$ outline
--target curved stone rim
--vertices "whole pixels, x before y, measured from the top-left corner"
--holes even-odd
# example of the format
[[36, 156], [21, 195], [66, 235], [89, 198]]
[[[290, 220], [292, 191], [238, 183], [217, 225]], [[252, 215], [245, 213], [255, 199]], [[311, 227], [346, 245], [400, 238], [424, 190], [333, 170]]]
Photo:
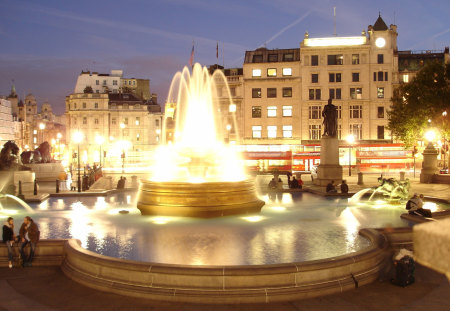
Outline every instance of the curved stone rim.
[[65, 248], [66, 258], [61, 268], [68, 277], [89, 287], [105, 291], [129, 296], [150, 298], [156, 300], [210, 303], [247, 303], [291, 300], [325, 295], [355, 288], [355, 279], [362, 285], [367, 284], [377, 279], [379, 272], [383, 266], [388, 242], [385, 235], [373, 229], [361, 229], [359, 233], [370, 240], [371, 246], [359, 251], [335, 257], [311, 261], [269, 265], [215, 266], [192, 266], [133, 261], [107, 257], [81, 248], [79, 241], [72, 239], [67, 242]]

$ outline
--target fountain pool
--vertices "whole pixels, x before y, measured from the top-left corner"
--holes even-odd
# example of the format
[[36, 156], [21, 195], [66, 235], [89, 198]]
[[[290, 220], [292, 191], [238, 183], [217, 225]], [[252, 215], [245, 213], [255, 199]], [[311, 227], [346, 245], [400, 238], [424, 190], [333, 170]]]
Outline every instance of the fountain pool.
[[[362, 202], [349, 204], [347, 199], [321, 197], [306, 192], [300, 193], [283, 193], [269, 198], [266, 194], [258, 197], [266, 202], [260, 213], [229, 216], [211, 219], [159, 216], [142, 216], [136, 206], [137, 192], [125, 192], [102, 197], [79, 197], [51, 198], [40, 204], [31, 205], [35, 213], [31, 214], [17, 203], [11, 202], [0, 211], [0, 218], [14, 217], [18, 228], [24, 216], [29, 214], [38, 223], [43, 239], [75, 238], [80, 240], [83, 248], [108, 256], [139, 261], [189, 265], [258, 265], [307, 261], [343, 255], [368, 247], [369, 241], [357, 234], [360, 228], [393, 227], [409, 226], [408, 222], [399, 217], [405, 212], [404, 205], [391, 205], [378, 201], [367, 203]], [[427, 202], [425, 208], [440, 210], [449, 208], [446, 204]], [[119, 214], [120, 210], [128, 210], [129, 214]]]

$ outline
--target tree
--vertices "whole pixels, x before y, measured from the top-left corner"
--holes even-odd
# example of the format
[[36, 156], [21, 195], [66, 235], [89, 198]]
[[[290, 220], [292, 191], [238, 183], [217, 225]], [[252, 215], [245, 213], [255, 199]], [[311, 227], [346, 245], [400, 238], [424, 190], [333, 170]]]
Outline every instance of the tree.
[[86, 86], [83, 91], [85, 93], [93, 93], [93, 90], [91, 86]]
[[394, 91], [391, 108], [388, 112], [388, 127], [391, 131], [393, 136], [403, 141], [407, 149], [416, 144], [417, 140], [421, 140], [427, 128], [431, 126], [436, 128], [448, 138], [450, 133], [450, 127], [442, 114], [445, 110], [450, 115], [450, 64], [445, 64], [436, 61], [425, 65], [409, 83], [402, 84]]

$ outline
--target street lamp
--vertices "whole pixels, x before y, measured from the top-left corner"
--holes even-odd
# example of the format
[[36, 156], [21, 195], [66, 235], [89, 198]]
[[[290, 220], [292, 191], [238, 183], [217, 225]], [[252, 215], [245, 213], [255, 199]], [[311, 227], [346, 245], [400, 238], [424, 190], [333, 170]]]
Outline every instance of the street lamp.
[[102, 144], [103, 144], [105, 139], [104, 138], [103, 136], [96, 136], [95, 138], [96, 142], [99, 146], [99, 164], [100, 168], [102, 164], [101, 162], [102, 152]]
[[[443, 156], [443, 165], [444, 173], [447, 166], [448, 167], [446, 164], [446, 150], [447, 152], [446, 145], [446, 140], [445, 129], [443, 126], [443, 139], [444, 143], [443, 148], [444, 153]], [[443, 123], [445, 126], [446, 122], [447, 111], [443, 111], [445, 112], [442, 112], [443, 119]]]
[[41, 131], [41, 143], [45, 142], [44, 141], [44, 135], [43, 130], [44, 130], [46, 126], [45, 123], [41, 123], [39, 124], [39, 128]]
[[78, 159], [78, 192], [81, 192], [81, 186], [80, 167], [80, 144], [83, 140], [83, 133], [79, 131], [75, 131], [73, 135], [73, 140], [78, 146], [78, 155], [77, 153]]
[[428, 141], [430, 146], [435, 139], [436, 137], [436, 132], [432, 129], [428, 130], [425, 134], [425, 137]]
[[352, 145], [355, 141], [355, 136], [353, 134], [349, 134], [346, 138], [346, 140], [349, 144], [349, 176], [351, 176], [351, 155]]

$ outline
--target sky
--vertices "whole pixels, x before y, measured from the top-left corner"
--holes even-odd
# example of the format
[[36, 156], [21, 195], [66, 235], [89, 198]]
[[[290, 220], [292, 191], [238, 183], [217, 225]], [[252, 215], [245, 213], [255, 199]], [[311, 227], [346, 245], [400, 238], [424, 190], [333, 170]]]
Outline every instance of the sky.
[[216, 64], [216, 44], [219, 44], [219, 64], [230, 67], [242, 67], [245, 51], [252, 50], [264, 45], [268, 48], [297, 48], [303, 39], [305, 31], [309, 31], [310, 37], [324, 37], [333, 35], [333, 7], [336, 7], [336, 28], [338, 36], [358, 36], [369, 25], [373, 25], [380, 13], [387, 25], [394, 24], [398, 26], [398, 50], [441, 50], [450, 44], [450, 0], [379, 0], [375, 1], [357, 0], [175, 0], [95, 0], [59, 1], [43, 0], [26, 1], [18, 0], [0, 0], [0, 95], [8, 96], [13, 79], [20, 98], [31, 92], [36, 96], [39, 105], [48, 100], [58, 114], [64, 113], [66, 96], [73, 92], [77, 77], [83, 69], [107, 74], [113, 69], [123, 69], [125, 77], [150, 79], [151, 92], [158, 93], [158, 103], [164, 104], [173, 75], [188, 64], [193, 42], [195, 47], [194, 60], [204, 65]]

